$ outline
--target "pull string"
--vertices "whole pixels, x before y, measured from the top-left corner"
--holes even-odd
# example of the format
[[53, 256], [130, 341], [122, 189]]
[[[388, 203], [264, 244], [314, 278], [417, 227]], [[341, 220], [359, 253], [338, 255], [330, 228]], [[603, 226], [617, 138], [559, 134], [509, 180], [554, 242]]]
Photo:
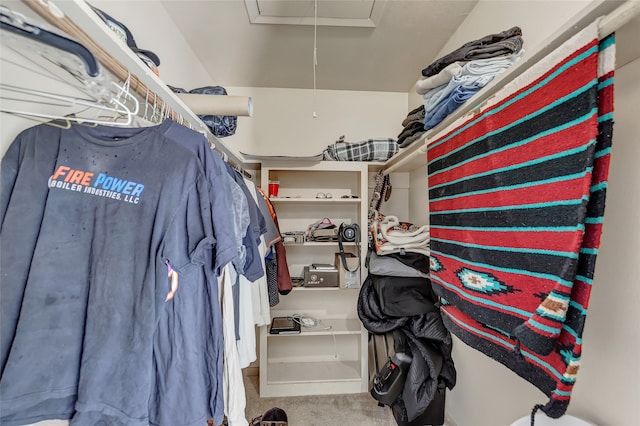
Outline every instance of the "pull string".
[[313, 118], [318, 118], [315, 110], [316, 100], [316, 78], [317, 56], [317, 14], [318, 0], [314, 0], [314, 39], [313, 62]]

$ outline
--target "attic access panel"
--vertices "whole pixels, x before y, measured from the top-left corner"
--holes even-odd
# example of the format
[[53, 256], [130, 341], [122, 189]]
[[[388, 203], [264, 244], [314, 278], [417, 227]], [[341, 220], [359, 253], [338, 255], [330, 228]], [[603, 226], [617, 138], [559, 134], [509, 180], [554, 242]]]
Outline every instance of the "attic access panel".
[[[382, 15], [386, 0], [317, 0], [318, 13], [317, 22], [318, 26], [376, 27]], [[314, 25], [314, 18], [315, 0], [245, 0], [250, 23], [259, 24]]]

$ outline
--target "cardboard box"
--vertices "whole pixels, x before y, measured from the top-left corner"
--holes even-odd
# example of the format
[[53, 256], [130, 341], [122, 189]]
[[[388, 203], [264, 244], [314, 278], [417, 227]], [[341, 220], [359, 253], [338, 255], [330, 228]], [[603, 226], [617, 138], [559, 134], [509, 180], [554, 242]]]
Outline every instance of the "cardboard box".
[[[360, 276], [360, 267], [357, 271], [351, 272], [345, 269], [342, 263], [341, 258], [339, 253], [335, 253], [335, 265], [339, 272], [338, 277], [340, 288], [359, 288], [361, 283]], [[354, 270], [359, 264], [360, 259], [355, 254], [351, 253], [345, 252], [345, 258], [349, 270]]]
[[314, 268], [311, 266], [305, 266], [303, 270], [304, 280], [304, 287], [338, 287], [338, 270], [334, 268], [333, 269], [319, 268]]

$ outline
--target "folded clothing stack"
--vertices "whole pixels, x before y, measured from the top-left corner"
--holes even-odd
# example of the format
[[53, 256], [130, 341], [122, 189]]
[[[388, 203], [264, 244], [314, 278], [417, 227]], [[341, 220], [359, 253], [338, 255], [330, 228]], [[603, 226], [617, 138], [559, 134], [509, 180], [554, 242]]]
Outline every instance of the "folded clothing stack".
[[410, 252], [422, 254], [429, 256], [429, 229], [428, 225], [419, 226], [404, 222], [400, 222], [396, 216], [386, 216], [386, 218], [377, 212], [370, 225], [370, 231], [375, 252], [379, 255]]
[[399, 148], [404, 148], [410, 145], [417, 140], [421, 138], [426, 131], [424, 128], [425, 113], [425, 109], [424, 105], [420, 105], [420, 106], [410, 111], [402, 123], [403, 128], [402, 132], [398, 136], [398, 144]]
[[502, 73], [523, 55], [522, 30], [516, 26], [497, 34], [491, 34], [467, 43], [450, 53], [438, 59], [422, 70], [422, 77], [416, 82], [416, 92], [424, 97], [423, 105], [409, 112], [402, 124], [404, 128], [398, 137], [399, 148], [404, 148], [422, 137], [425, 132], [438, 124], [496, 77]]
[[425, 110], [425, 118], [424, 129], [428, 130], [434, 127], [472, 96], [503, 72], [522, 56], [523, 51], [519, 50], [511, 54], [491, 58], [474, 60], [466, 63], [457, 71], [457, 75], [453, 75], [446, 83], [426, 91], [423, 95]]
[[343, 135], [333, 144], [328, 146], [323, 153], [324, 160], [343, 161], [385, 161], [398, 152], [398, 145], [396, 140], [391, 138], [376, 138], [354, 143], [345, 142], [345, 136]]

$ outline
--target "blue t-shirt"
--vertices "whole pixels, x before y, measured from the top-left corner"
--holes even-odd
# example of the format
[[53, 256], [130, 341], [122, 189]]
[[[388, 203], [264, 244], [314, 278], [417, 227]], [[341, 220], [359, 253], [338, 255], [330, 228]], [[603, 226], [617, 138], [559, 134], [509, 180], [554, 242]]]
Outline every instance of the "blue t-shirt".
[[238, 271], [250, 281], [254, 281], [260, 278], [264, 275], [264, 261], [261, 257], [259, 252], [260, 236], [266, 232], [266, 222], [244, 180], [242, 176], [230, 165], [226, 163], [226, 168], [235, 181], [242, 189], [247, 199], [250, 218], [249, 228], [243, 240], [244, 245], [247, 253], [244, 271]]
[[218, 275], [226, 264], [234, 260], [238, 255], [233, 222], [234, 214], [231, 208], [232, 200], [232, 193], [229, 182], [231, 178], [226, 170], [225, 163], [218, 153], [211, 149], [204, 135], [170, 120], [166, 120], [158, 129], [167, 137], [178, 144], [185, 147], [194, 153], [200, 161], [205, 175], [211, 186], [210, 196], [212, 211], [213, 231], [216, 239], [214, 268]]
[[222, 424], [224, 413], [223, 384], [223, 335], [221, 310], [218, 295], [218, 283], [217, 278], [220, 268], [237, 257], [238, 253], [233, 225], [234, 218], [231, 208], [231, 190], [228, 185], [229, 177], [221, 157], [209, 147], [207, 140], [203, 135], [167, 119], [160, 127], [163, 134], [196, 154], [202, 165], [207, 180], [210, 184], [210, 194], [213, 228], [216, 239], [215, 252], [208, 251], [204, 264], [193, 273], [179, 277], [179, 288], [171, 302], [167, 303], [161, 313], [154, 338], [154, 379], [149, 409], [151, 425], [204, 425], [207, 419], [212, 418], [215, 424]]
[[74, 126], [68, 130], [42, 125], [23, 131], [9, 148], [2, 161], [0, 253], [2, 308], [0, 326], [1, 395], [0, 424], [16, 425], [54, 418], [71, 419], [71, 425], [107, 424], [148, 425], [148, 405], [153, 373], [151, 359], [155, 326], [169, 288], [165, 260], [181, 275], [188, 275], [202, 265], [213, 242], [208, 184], [197, 157], [159, 132], [158, 127], [144, 128], [91, 127]]

